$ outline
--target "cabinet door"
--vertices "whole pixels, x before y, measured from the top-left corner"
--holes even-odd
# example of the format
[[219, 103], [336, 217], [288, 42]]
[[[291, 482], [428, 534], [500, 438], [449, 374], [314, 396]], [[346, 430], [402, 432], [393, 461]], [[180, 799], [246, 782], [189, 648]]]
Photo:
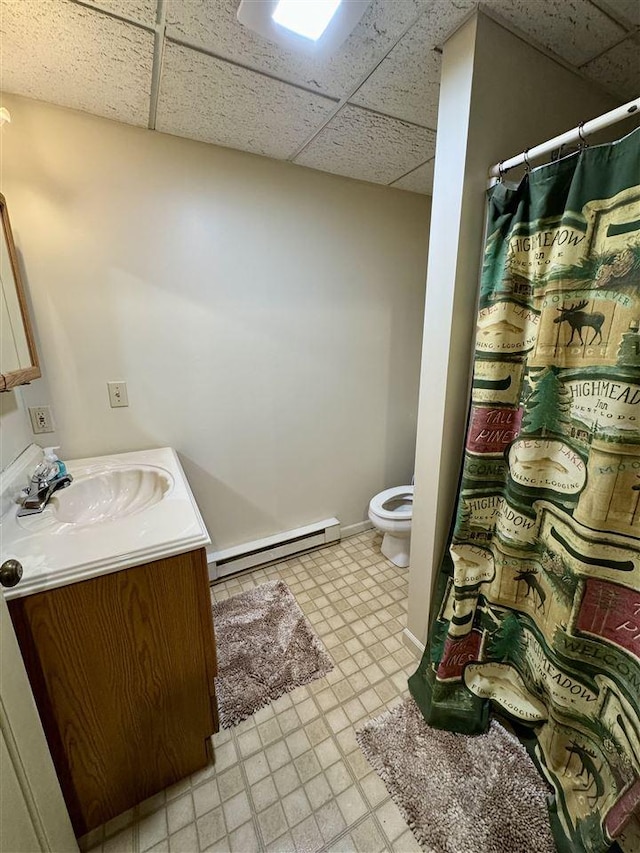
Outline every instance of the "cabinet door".
[[45, 739], [4, 598], [0, 592], [0, 643], [1, 655], [0, 678], [0, 853], [34, 853], [38, 851], [55, 851], [59, 853], [77, 853], [78, 849]]
[[208, 760], [207, 740], [215, 728], [210, 686], [212, 661], [214, 657], [208, 582], [204, 552], [196, 551], [9, 602], [10, 608], [50, 748], [76, 833], [82, 834], [205, 765]]

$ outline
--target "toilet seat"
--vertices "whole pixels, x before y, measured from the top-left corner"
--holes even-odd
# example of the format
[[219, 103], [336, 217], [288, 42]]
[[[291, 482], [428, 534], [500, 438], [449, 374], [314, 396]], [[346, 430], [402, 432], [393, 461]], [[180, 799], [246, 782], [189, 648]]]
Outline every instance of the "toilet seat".
[[[412, 518], [414, 486], [400, 486], [385, 490], [375, 496], [370, 503], [370, 510], [376, 515], [381, 518], [396, 521], [410, 520]], [[401, 505], [394, 507], [389, 505], [395, 503], [400, 503]]]

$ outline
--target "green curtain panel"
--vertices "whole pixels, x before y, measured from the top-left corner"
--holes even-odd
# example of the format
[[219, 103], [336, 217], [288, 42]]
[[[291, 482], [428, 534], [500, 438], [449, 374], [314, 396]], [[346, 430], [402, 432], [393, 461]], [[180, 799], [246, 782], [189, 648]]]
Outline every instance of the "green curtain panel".
[[599, 853], [612, 849], [639, 853], [640, 839], [640, 129], [616, 143], [591, 148], [527, 174], [516, 189], [499, 184], [491, 190], [476, 336], [473, 388], [456, 515], [435, 598], [428, 646], [419, 668], [409, 681], [411, 691], [429, 724], [471, 734], [486, 730], [491, 707], [513, 721], [551, 788], [550, 813], [559, 851]]

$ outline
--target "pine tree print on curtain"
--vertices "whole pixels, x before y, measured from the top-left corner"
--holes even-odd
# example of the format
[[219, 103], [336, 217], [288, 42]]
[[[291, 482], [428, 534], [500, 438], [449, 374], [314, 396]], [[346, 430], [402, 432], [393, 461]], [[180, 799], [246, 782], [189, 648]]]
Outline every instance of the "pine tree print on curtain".
[[551, 816], [558, 848], [573, 853], [603, 853], [608, 850], [640, 852], [640, 129], [616, 143], [587, 149], [562, 161], [532, 171], [515, 190], [499, 184], [489, 194], [489, 219], [481, 284], [471, 407], [455, 523], [438, 584], [428, 646], [418, 670], [409, 680], [411, 691], [429, 724], [470, 734], [485, 731], [491, 708], [512, 719], [553, 791]]

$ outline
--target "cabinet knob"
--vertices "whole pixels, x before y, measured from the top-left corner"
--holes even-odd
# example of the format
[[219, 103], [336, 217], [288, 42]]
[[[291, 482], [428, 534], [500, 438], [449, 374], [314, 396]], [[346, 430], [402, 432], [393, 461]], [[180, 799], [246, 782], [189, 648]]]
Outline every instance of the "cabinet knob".
[[21, 579], [23, 574], [23, 568], [20, 562], [14, 559], [10, 559], [1, 564], [0, 571], [0, 584], [5, 587], [13, 587], [17, 585]]

